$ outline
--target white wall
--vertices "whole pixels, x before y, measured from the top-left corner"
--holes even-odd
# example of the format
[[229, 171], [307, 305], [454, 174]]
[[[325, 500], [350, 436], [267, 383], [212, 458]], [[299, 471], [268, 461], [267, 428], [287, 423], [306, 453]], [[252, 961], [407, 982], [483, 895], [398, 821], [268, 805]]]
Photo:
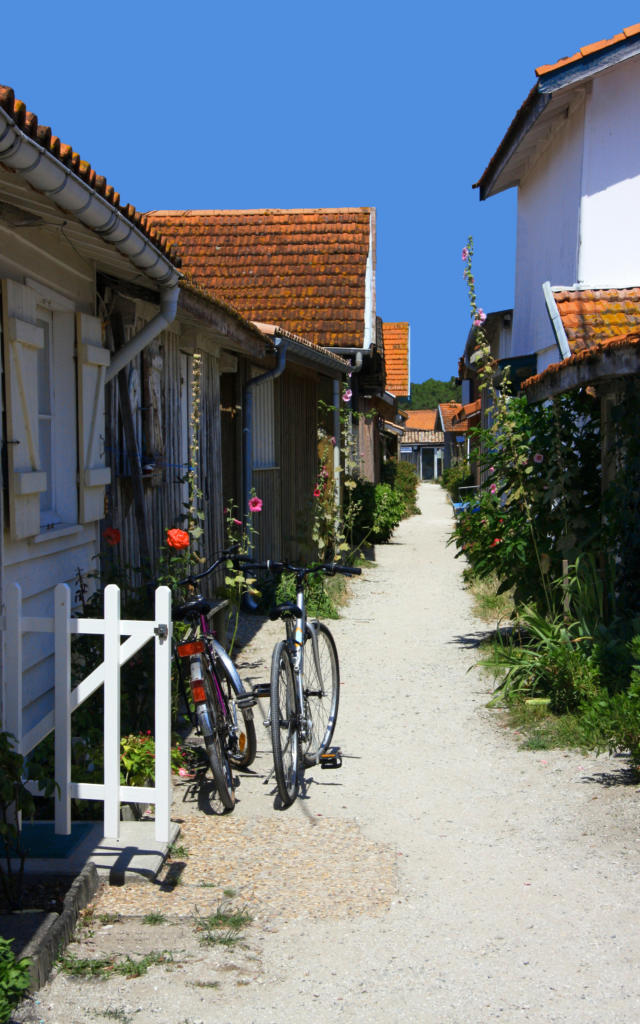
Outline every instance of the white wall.
[[543, 296], [542, 284], [549, 279], [553, 284], [571, 285], [576, 281], [579, 219], [579, 204], [582, 170], [582, 146], [584, 127], [584, 105], [574, 111], [531, 167], [519, 185], [516, 257], [516, 272], [512, 355], [517, 356], [544, 350], [552, 345], [550, 362], [560, 359]]
[[602, 287], [640, 286], [640, 133], [637, 128], [640, 111], [640, 57], [635, 57], [595, 76], [588, 103], [585, 133], [581, 241], [578, 279], [581, 284]]
[[[15, 581], [22, 587], [24, 615], [49, 616], [53, 614], [53, 589], [58, 582], [69, 583], [75, 593], [75, 577], [79, 567], [84, 573], [95, 568], [95, 557], [100, 549], [98, 523], [78, 524], [78, 475], [75, 334], [75, 311], [91, 312], [95, 287], [93, 270], [57, 234], [34, 228], [28, 238], [0, 222], [0, 278], [9, 278], [40, 292], [41, 298], [40, 312], [52, 318], [52, 375], [54, 410], [54, 438], [58, 455], [55, 464], [55, 504], [58, 521], [41, 527], [39, 535], [20, 540], [13, 540], [5, 529], [2, 549], [3, 587]], [[28, 634], [24, 641], [24, 730], [28, 731], [53, 705], [53, 637], [47, 634]], [[6, 679], [3, 685], [11, 687], [11, 680]]]

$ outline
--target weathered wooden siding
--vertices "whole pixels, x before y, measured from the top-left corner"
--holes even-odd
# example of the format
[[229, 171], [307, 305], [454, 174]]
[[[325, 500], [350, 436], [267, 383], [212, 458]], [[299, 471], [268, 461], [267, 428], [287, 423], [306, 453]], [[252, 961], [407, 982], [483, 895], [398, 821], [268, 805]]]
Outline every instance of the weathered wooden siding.
[[253, 472], [253, 481], [256, 494], [263, 500], [263, 512], [253, 515], [253, 526], [257, 532], [254, 536], [254, 553], [257, 560], [273, 559], [277, 560], [283, 558], [281, 534], [282, 513], [281, 506], [280, 480], [281, 476], [279, 468], [261, 470], [256, 468]]
[[280, 461], [281, 471], [281, 525], [283, 558], [294, 561], [311, 557], [311, 538], [313, 494], [318, 468], [317, 443], [317, 411], [318, 389], [316, 377], [288, 369], [279, 380]]
[[[185, 527], [186, 476], [188, 468], [191, 373], [193, 345], [183, 345], [178, 332], [167, 330], [125, 370], [129, 377], [137, 372], [141, 380], [139, 408], [134, 409], [139, 451], [143, 468], [145, 511], [154, 571], [168, 527]], [[199, 474], [203, 498], [205, 534], [202, 545], [204, 556], [210, 557], [222, 547], [222, 517], [220, 396], [217, 358], [202, 352], [201, 361]], [[121, 531], [122, 539], [117, 551], [118, 560], [129, 566], [140, 566], [139, 534], [133, 499], [132, 481], [119, 413], [117, 385], [113, 384], [109, 387], [108, 406], [111, 429], [109, 439], [112, 473], [107, 520]], [[151, 434], [149, 419], [149, 403], [148, 375], [152, 359], [155, 364], [161, 426], [161, 445]]]

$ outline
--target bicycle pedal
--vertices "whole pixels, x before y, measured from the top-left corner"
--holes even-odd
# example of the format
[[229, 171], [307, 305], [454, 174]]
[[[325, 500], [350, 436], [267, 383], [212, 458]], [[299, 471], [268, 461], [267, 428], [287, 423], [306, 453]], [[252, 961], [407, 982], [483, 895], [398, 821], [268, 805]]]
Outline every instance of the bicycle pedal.
[[268, 698], [270, 697], [270, 683], [259, 683], [254, 685], [252, 691], [254, 697], [257, 698], [259, 697]]
[[319, 762], [322, 769], [337, 769], [342, 767], [342, 753], [339, 747], [331, 747], [320, 756]]
[[242, 710], [245, 710], [255, 706], [257, 702], [256, 698], [253, 692], [246, 692], [236, 697], [236, 701], [235, 699], [236, 706]]

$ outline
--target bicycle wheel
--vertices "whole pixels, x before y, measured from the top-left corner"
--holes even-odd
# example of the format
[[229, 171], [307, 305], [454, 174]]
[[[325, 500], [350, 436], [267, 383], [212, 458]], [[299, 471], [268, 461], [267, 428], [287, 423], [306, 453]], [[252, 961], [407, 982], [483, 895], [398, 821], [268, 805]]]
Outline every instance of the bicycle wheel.
[[228, 812], [235, 807], [235, 790], [233, 776], [228, 756], [226, 729], [215, 693], [214, 684], [208, 667], [203, 665], [204, 682], [207, 699], [205, 703], [197, 705], [196, 710], [215, 784], [222, 803]]
[[288, 649], [285, 641], [280, 641], [273, 650], [270, 685], [270, 719], [274, 769], [279, 796], [284, 807], [290, 806], [296, 799], [298, 792], [300, 765], [300, 751], [298, 739], [298, 717], [296, 713], [295, 687], [293, 670]]
[[323, 623], [316, 623], [315, 628], [317, 639], [317, 662], [315, 655], [312, 633], [308, 629], [305, 641], [304, 654], [303, 688], [309, 735], [304, 744], [303, 761], [305, 768], [318, 763], [321, 755], [329, 747], [336, 724], [339, 701], [339, 668], [337, 650], [331, 633]]
[[216, 657], [215, 664], [217, 677], [227, 706], [229, 738], [228, 759], [232, 766], [241, 769], [247, 769], [255, 759], [257, 751], [257, 742], [255, 726], [251, 709], [238, 708], [236, 698], [240, 696], [236, 682], [222, 660]]

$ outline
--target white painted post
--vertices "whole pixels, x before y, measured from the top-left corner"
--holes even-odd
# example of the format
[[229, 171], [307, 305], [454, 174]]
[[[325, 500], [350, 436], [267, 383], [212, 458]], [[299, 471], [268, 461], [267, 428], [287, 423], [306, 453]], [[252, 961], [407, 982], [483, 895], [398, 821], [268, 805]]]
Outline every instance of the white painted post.
[[119, 659], [120, 641], [120, 590], [115, 584], [110, 584], [105, 588], [104, 601], [104, 665], [105, 671], [104, 694], [104, 834], [107, 838], [118, 839], [120, 830], [120, 663]]
[[5, 729], [15, 737], [17, 750], [21, 752], [22, 734], [23, 688], [22, 674], [23, 670], [22, 647], [22, 597], [21, 588], [18, 583], [13, 583], [7, 588], [4, 645], [5, 662], [4, 699]]
[[155, 598], [155, 771], [155, 839], [160, 842], [169, 842], [171, 803], [171, 775], [170, 756], [171, 734], [171, 662], [172, 648], [171, 591], [167, 586], [161, 586], [156, 589]]
[[58, 584], [54, 591], [54, 727], [55, 731], [54, 744], [54, 774], [58, 788], [55, 795], [55, 834], [69, 835], [71, 831], [71, 802], [70, 793], [71, 771], [71, 707], [70, 703], [71, 683], [70, 621], [71, 611], [71, 594], [67, 584]]

